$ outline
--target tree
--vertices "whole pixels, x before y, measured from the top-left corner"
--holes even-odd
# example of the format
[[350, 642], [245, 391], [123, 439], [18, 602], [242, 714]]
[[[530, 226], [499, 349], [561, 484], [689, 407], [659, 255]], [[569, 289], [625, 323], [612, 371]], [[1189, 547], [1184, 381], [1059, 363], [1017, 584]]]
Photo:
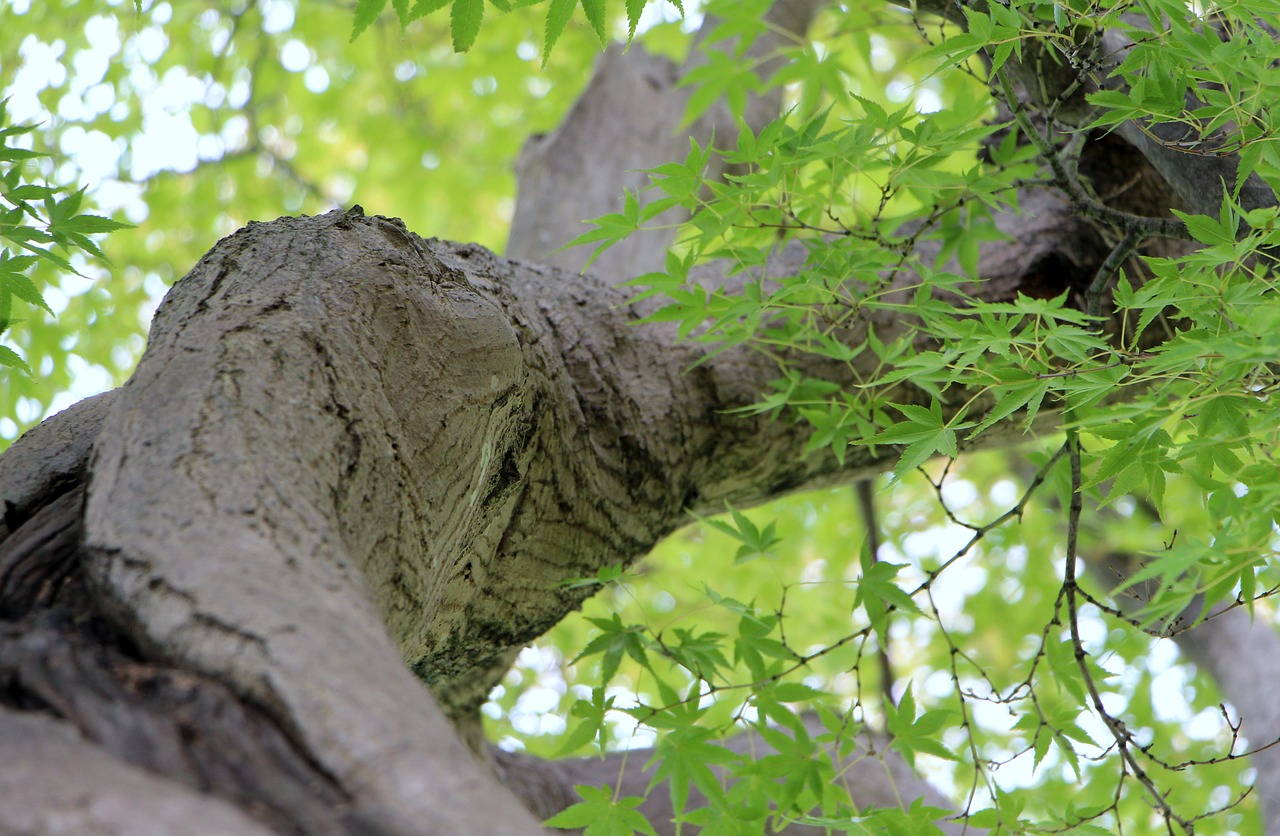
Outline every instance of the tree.
[[[1, 745], [0, 806], [13, 829], [123, 830], [143, 818], [162, 830], [533, 833], [540, 818], [594, 832], [760, 832], [770, 821], [852, 832], [920, 828], [1200, 830], [1280, 822], [1273, 775], [1275, 636], [1266, 617], [1274, 536], [1273, 91], [1276, 44], [1261, 4], [1189, 12], [1182, 4], [1022, 4], [871, 11], [786, 2], [713, 7], [700, 50], [681, 63], [614, 46], [559, 127], [526, 147], [507, 255], [415, 235], [401, 222], [354, 207], [249, 226], [215, 245], [166, 297], [130, 382], [48, 418], [0, 457]], [[726, 510], [699, 531], [735, 544], [703, 592], [724, 628], [679, 621], [666, 630], [597, 611], [575, 653], [598, 662], [599, 679], [575, 705], [562, 750], [606, 749], [619, 714], [664, 731], [649, 773], [637, 753], [547, 763], [485, 747], [480, 709], [520, 652], [689, 519]], [[899, 519], [896, 539], [851, 559], [857, 574], [767, 584], [786, 524], [740, 510], [778, 496], [890, 474], [888, 491], [909, 511], [919, 468], [937, 507], [965, 536], [934, 558], [911, 553]], [[320, 11], [282, 24], [280, 3], [216, 13], [140, 6], [133, 50], [175, 16], [207, 33], [212, 58], [248, 69], [246, 125], [259, 119], [270, 62], [230, 50], [244, 21], [307, 46], [324, 42]], [[62, 265], [59, 244], [94, 246], [78, 199], [33, 183], [14, 165], [6, 182], [5, 246], [29, 254], [7, 276]], [[1150, 708], [1151, 667], [1129, 666], [1167, 637], [1212, 674], [1233, 709], [1209, 738], [1175, 734]], [[931, 115], [849, 87], [858, 59], [890, 48], [918, 57], [943, 109]], [[314, 201], [322, 192], [294, 162], [291, 142], [351, 153], [351, 132], [255, 129], [221, 156], [272, 167]], [[954, 477], [930, 461], [1017, 442], [1031, 451], [1000, 490], [957, 510]], [[1018, 580], [966, 596], [974, 617], [1002, 596], [1021, 599], [1000, 613], [1014, 641], [994, 641], [944, 600], [963, 560], [978, 549]], [[479, 2], [455, 0], [448, 13], [415, 22], [406, 35], [483, 49]], [[581, 43], [612, 31], [599, 3], [585, 3], [577, 47], [569, 30], [545, 59], [553, 76], [582, 66]], [[536, 23], [550, 48], [574, 4], [509, 16], [520, 42]], [[1040, 767], [1038, 795], [996, 780], [997, 762], [1023, 754]], [[40, 372], [50, 351], [35, 320], [17, 325], [24, 357]], [[604, 246], [585, 275], [580, 248], [547, 254], [594, 215], [583, 241]], [[412, 178], [374, 170], [358, 198], [366, 205]], [[357, 45], [398, 30], [360, 2]], [[933, 757], [934, 777], [960, 787], [951, 803], [908, 773]], [[66, 9], [7, 5], [4, 12], [33, 25]], [[1259, 796], [1240, 803], [1246, 737]], [[166, 185], [158, 185], [146, 231], [158, 234]], [[6, 277], [5, 293], [26, 300], [39, 285]], [[982, 459], [955, 467], [994, 483]], [[392, 3], [402, 19], [438, 4]], [[639, 6], [628, 2], [619, 26], [635, 31]], [[754, 592], [732, 581], [759, 571]], [[879, 526], [869, 510], [858, 540]]]

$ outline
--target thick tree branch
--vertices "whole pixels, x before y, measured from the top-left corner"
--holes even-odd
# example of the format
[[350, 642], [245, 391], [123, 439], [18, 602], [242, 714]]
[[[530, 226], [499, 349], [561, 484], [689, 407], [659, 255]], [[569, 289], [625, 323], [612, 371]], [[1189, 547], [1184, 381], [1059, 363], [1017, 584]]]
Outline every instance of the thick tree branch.
[[[716, 510], [726, 498], [745, 504], [881, 469], [886, 461], [856, 449], [841, 467], [830, 457], [804, 455], [805, 431], [787, 422], [726, 414], [753, 401], [777, 369], [746, 347], [705, 359], [703, 347], [676, 343], [670, 329], [638, 327], [620, 292], [596, 278], [503, 261], [478, 248], [422, 241], [394, 222], [353, 212], [253, 226], [222, 242], [173, 291], [157, 315], [148, 352], [128, 386], [43, 427], [5, 456], [0, 485], [25, 485], [22, 470], [74, 425], [87, 435], [106, 410], [94, 447], [84, 538], [91, 577], [117, 623], [149, 653], [225, 682], [278, 718], [295, 742], [364, 810], [379, 810], [384, 819], [423, 822], [427, 832], [527, 832], [533, 826], [469, 759], [452, 729], [402, 663], [407, 660], [455, 718], [468, 718], [516, 649], [577, 607], [582, 593], [557, 588], [557, 582], [635, 559], [685, 519], [685, 509]], [[1064, 280], [1047, 234], [1025, 234], [988, 261], [992, 292], [1012, 293], [1021, 273], [1034, 282]], [[34, 523], [35, 488], [18, 488], [11, 524]], [[1060, 209], [1050, 202], [1013, 223], [1056, 225]], [[77, 440], [60, 471], [81, 473], [86, 444]], [[474, 810], [456, 802], [477, 793], [491, 800]], [[1046, 259], [1056, 259], [1054, 276], [1040, 275]]]
[[6, 765], [0, 771], [0, 800], [3, 804], [3, 828], [10, 833], [137, 833], [142, 813], [151, 831], [173, 834], [211, 832], [264, 836], [273, 832], [232, 805], [146, 771], [128, 767], [82, 737], [71, 725], [31, 711], [17, 712], [0, 707], [0, 760]]
[[[547, 762], [531, 756], [495, 750], [493, 757], [499, 776], [540, 816], [549, 816], [578, 800], [574, 785], [615, 786], [621, 796], [646, 796], [652, 770], [646, 767], [652, 752], [645, 750], [612, 753], [602, 758], [579, 758]], [[837, 765], [837, 771], [859, 809], [905, 808], [917, 799], [941, 809], [949, 809], [953, 804], [927, 782], [919, 778], [899, 756], [888, 750], [888, 740], [868, 736]], [[639, 808], [662, 836], [676, 836], [673, 806], [665, 787], [656, 788]], [[775, 751], [758, 735], [748, 730], [724, 741], [723, 745], [733, 753], [761, 759]], [[943, 819], [937, 823], [945, 834], [966, 833], [978, 836], [982, 831]], [[801, 836], [818, 836], [827, 830], [798, 824], [789, 826], [784, 832]], [[809, 714], [804, 721], [812, 736], [825, 732], [818, 718]], [[692, 787], [688, 810], [706, 806], [706, 798]], [[712, 767], [719, 774], [724, 774], [722, 767]]]
[[[736, 134], [739, 128], [724, 104], [714, 107], [687, 130], [680, 130], [692, 88], [678, 86], [683, 75], [706, 60], [697, 48], [682, 68], [635, 45], [625, 52], [616, 46], [607, 51], [589, 85], [557, 131], [529, 139], [517, 164], [518, 197], [506, 251], [507, 256], [575, 270], [582, 269], [590, 250], [584, 249], [552, 252], [585, 230], [581, 221], [619, 210], [625, 191], [642, 191], [650, 180], [643, 170], [685, 157], [691, 135], [703, 145]], [[674, 225], [685, 219], [673, 210], [654, 223], [668, 223], [670, 228], [637, 234], [612, 248], [593, 264], [593, 271], [620, 281], [663, 267], [665, 249], [674, 238]], [[749, 47], [748, 58], [759, 62], [758, 72], [765, 76], [780, 63], [779, 49], [798, 41], [809, 26], [823, 0], [781, 0], [773, 5], [765, 18], [766, 31]], [[780, 114], [781, 89], [774, 89], [750, 99], [744, 119], [756, 132]], [[703, 30], [715, 24], [707, 20]]]

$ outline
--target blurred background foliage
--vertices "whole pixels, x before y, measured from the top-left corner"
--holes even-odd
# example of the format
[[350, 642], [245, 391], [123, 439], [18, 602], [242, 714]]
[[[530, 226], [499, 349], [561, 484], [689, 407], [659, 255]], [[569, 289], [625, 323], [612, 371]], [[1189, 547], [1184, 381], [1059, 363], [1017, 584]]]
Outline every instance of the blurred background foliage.
[[[453, 54], [446, 18], [429, 16], [404, 30], [387, 14], [351, 44], [352, 3], [323, 0], [237, 0], [197, 3], [115, 0], [0, 0], [0, 86], [14, 121], [40, 123], [28, 146], [53, 152], [29, 177], [79, 189], [99, 213], [137, 224], [102, 242], [113, 266], [76, 259], [82, 278], [48, 269], [36, 277], [57, 316], [34, 310], [7, 337], [35, 371], [30, 377], [9, 371], [0, 382], [0, 447], [51, 411], [124, 381], [143, 349], [146, 324], [164, 292], [219, 239], [249, 222], [361, 203], [368, 212], [400, 217], [419, 234], [474, 241], [501, 251], [514, 201], [513, 163], [527, 135], [553, 130], [587, 80], [600, 46], [584, 20], [574, 19], [541, 69], [541, 9], [491, 15], [472, 53]], [[1082, 762], [1083, 781], [1052, 748], [1033, 770], [1033, 729], [1014, 727], [1026, 705], [985, 702], [972, 696], [1014, 690], [1028, 675], [1058, 591], [1062, 559], [1061, 513], [1052, 491], [1039, 493], [1019, 522], [991, 532], [933, 588], [927, 617], [893, 617], [889, 634], [893, 683], [883, 682], [876, 646], [853, 603], [867, 531], [851, 487], [791, 498], [747, 514], [761, 527], [774, 522], [779, 542], [763, 557], [737, 563], [738, 542], [706, 523], [694, 523], [523, 654], [486, 709], [491, 734], [502, 745], [547, 755], [561, 752], [573, 702], [599, 683], [599, 658], [569, 664], [612, 614], [660, 636], [678, 628], [736, 635], [742, 618], [725, 599], [780, 614], [774, 635], [799, 654], [865, 631], [792, 677], [829, 693], [872, 728], [883, 728], [885, 695], [912, 689], [919, 703], [959, 709], [958, 685], [968, 691], [965, 722], [948, 731], [947, 744], [989, 763], [990, 785], [979, 780], [978, 807], [991, 786], [1024, 800], [1029, 818], [1061, 814], [1069, 805], [1105, 807], [1115, 791], [1116, 764]], [[778, 78], [800, 117], [830, 104], [835, 119], [861, 115], [850, 95], [930, 111], [987, 101], [983, 86], [960, 73], [925, 78], [928, 66], [913, 60], [928, 44], [910, 15], [886, 5], [833, 5]], [[1179, 660], [1174, 646], [1119, 629], [1094, 613], [1086, 616], [1087, 642], [1109, 673], [1107, 699], [1173, 761], [1222, 755], [1231, 739], [1213, 685]], [[904, 566], [897, 579], [907, 590], [962, 546], [969, 534], [944, 512], [981, 525], [1019, 501], [1035, 469], [1006, 451], [964, 458], [936, 491], [923, 474], [877, 496], [882, 560]], [[1248, 767], [1238, 761], [1161, 779], [1190, 810], [1227, 804], [1241, 791]], [[688, 24], [651, 6], [637, 39], [651, 49], [682, 56], [699, 12], [687, 2]], [[1093, 540], [1144, 547], [1167, 533], [1122, 501]], [[924, 757], [921, 766], [962, 802], [975, 783], [973, 764]], [[653, 691], [639, 667], [625, 657], [609, 689], [622, 706]], [[653, 733], [618, 713], [610, 748], [650, 745]], [[1158, 824], [1138, 793], [1120, 808], [1130, 833]], [[1202, 823], [1202, 832], [1251, 832], [1248, 803], [1230, 815]], [[718, 692], [712, 716], [728, 727], [741, 712], [746, 691]], [[1080, 715], [1080, 725], [1103, 742], [1073, 696], [1045, 692], [1043, 702]], [[751, 678], [741, 660], [726, 659], [726, 680]], [[625, 40], [625, 23], [616, 7], [611, 32]], [[942, 464], [925, 468], [937, 480]]]
[[194, 4], [144, 1], [140, 15], [130, 1], [4, 0], [0, 4], [0, 82], [13, 121], [41, 124], [29, 141], [55, 155], [33, 178], [88, 189], [87, 200], [104, 213], [139, 225], [104, 243], [114, 268], [77, 262], [90, 281], [49, 272], [37, 277], [58, 317], [25, 311], [12, 339], [36, 375], [7, 375], [0, 385], [0, 436], [5, 444], [51, 409], [122, 382], [141, 353], [146, 325], [160, 297], [217, 240], [253, 220], [269, 220], [283, 214], [318, 213], [359, 202], [372, 212], [399, 217], [421, 234], [475, 241], [500, 250], [514, 201], [513, 160], [528, 133], [552, 129], [585, 83], [599, 46], [581, 26], [568, 31], [545, 69], [538, 68], [539, 17], [529, 11], [494, 18], [469, 56], [453, 54], [446, 24], [429, 17], [404, 32], [390, 19], [382, 20], [352, 44], [350, 4], [272, 0]]

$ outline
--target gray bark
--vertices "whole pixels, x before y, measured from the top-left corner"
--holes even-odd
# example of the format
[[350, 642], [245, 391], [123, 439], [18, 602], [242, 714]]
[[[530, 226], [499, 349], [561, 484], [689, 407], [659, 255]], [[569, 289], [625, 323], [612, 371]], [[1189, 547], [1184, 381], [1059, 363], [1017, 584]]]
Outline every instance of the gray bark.
[[[67, 478], [30, 479], [28, 466], [73, 431], [94, 432], [79, 558], [88, 576], [81, 591], [149, 659], [229, 687], [273, 719], [347, 806], [334, 827], [376, 820], [387, 832], [531, 832], [537, 825], [462, 744], [475, 741], [474, 710], [518, 648], [578, 606], [582, 592], [556, 589], [556, 582], [635, 559], [685, 519], [686, 508], [708, 511], [872, 473], [887, 462], [857, 451], [844, 462], [803, 454], [804, 434], [787, 422], [727, 414], [754, 399], [776, 370], [747, 349], [727, 352], [697, 366], [704, 348], [676, 343], [669, 328], [638, 328], [619, 291], [597, 278], [504, 261], [478, 248], [417, 239], [393, 221], [337, 211], [327, 216], [254, 225], [221, 243], [178, 285], [157, 314], [147, 355], [126, 387], [51, 422], [23, 439], [0, 462], [0, 491], [20, 499], [9, 516], [8, 565], [20, 565], [31, 543], [48, 544], [46, 513], [61, 514]], [[992, 249], [991, 272], [1027, 267], [1027, 260]], [[85, 464], [68, 461], [59, 472], [84, 473]], [[5, 806], [34, 803], [16, 790]], [[1016, 286], [1016, 269], [991, 287]], [[404, 661], [434, 690], [435, 698], [405, 669]]]
[[[483, 753], [476, 709], [518, 649], [578, 606], [584, 593], [555, 584], [638, 558], [694, 511], [707, 512], [878, 473], [893, 451], [854, 449], [844, 463], [804, 453], [805, 433], [786, 421], [727, 414], [756, 400], [777, 369], [748, 349], [707, 357], [663, 327], [640, 327], [615, 283], [656, 266], [664, 240], [615, 249], [590, 276], [502, 259], [476, 247], [422, 240], [396, 222], [353, 211], [252, 226], [223, 241], [174, 289], [156, 317], [147, 354], [128, 385], [41, 425], [0, 458], [0, 618], [1, 752], [23, 751], [23, 770], [0, 770], [3, 823], [34, 830], [117, 828], [125, 797], [139, 820], [195, 822], [238, 832], [536, 833], [538, 818], [571, 801], [572, 783], [617, 776], [617, 758], [532, 768], [520, 757]], [[614, 210], [626, 172], [684, 154], [684, 140], [670, 136], [683, 106], [673, 67], [631, 54], [607, 57], [600, 77], [562, 129], [526, 152], [511, 252], [535, 257], [571, 238], [578, 219]], [[993, 299], [1082, 291], [1108, 250], [1063, 198], [1037, 191], [1023, 196], [1024, 213], [997, 219], [1010, 238], [984, 251], [980, 294]], [[931, 793], [888, 760], [859, 779], [869, 803]], [[814, 4], [779, 7], [802, 30]], [[624, 779], [636, 787], [646, 783], [633, 754]], [[667, 827], [658, 792], [651, 808], [656, 825]], [[581, 266], [582, 252], [556, 256], [567, 267]], [[875, 323], [886, 334], [903, 323]]]
[[[635, 45], [624, 52], [617, 44], [606, 53], [586, 90], [556, 132], [528, 139], [516, 166], [518, 182], [517, 202], [505, 255], [574, 270], [582, 270], [591, 249], [559, 249], [588, 229], [582, 221], [621, 210], [624, 191], [642, 192], [649, 182], [645, 170], [686, 156], [691, 135], [705, 148], [715, 140], [722, 144], [738, 134], [738, 126], [726, 106], [715, 106], [684, 131], [680, 130], [692, 88], [677, 86], [684, 73], [706, 61], [702, 52], [695, 49], [682, 68]], [[746, 54], [759, 63], [758, 71], [763, 78], [784, 62], [779, 49], [803, 36], [823, 2], [819, 0], [788, 0], [774, 4], [765, 19], [770, 28], [752, 43]], [[616, 282], [663, 268], [665, 249], [673, 240], [674, 230], [669, 228], [640, 233], [606, 251], [592, 266], [594, 271]], [[779, 116], [782, 91], [776, 89], [750, 98], [744, 120], [757, 131]], [[673, 209], [651, 223], [673, 226], [684, 218]], [[723, 174], [723, 166], [707, 172], [712, 178]], [[704, 30], [716, 23], [711, 19], [703, 25]]]
[[1256, 771], [1253, 793], [1260, 803], [1267, 834], [1280, 832], [1280, 745], [1273, 745], [1280, 737], [1280, 702], [1275, 699], [1277, 684], [1280, 680], [1280, 638], [1274, 625], [1265, 619], [1254, 620], [1243, 609], [1235, 609], [1205, 621], [1176, 637], [1178, 647], [1188, 658], [1212, 677], [1233, 709], [1232, 720], [1239, 723], [1242, 742], [1235, 753], [1268, 746], [1252, 755], [1250, 763]]
[[[1255, 619], [1242, 607], [1219, 605], [1204, 619], [1203, 602], [1197, 601], [1170, 626], [1169, 635], [1181, 654], [1215, 681], [1230, 711], [1231, 722], [1237, 726], [1239, 738], [1231, 753], [1238, 757], [1251, 750], [1250, 763], [1256, 774], [1251, 792], [1260, 805], [1266, 833], [1280, 833], [1280, 742], [1280, 703], [1274, 697], [1280, 678], [1280, 635], [1271, 619], [1263, 615]], [[1090, 556], [1094, 575], [1104, 588], [1111, 588], [1142, 567], [1141, 558], [1130, 554], [1105, 553]], [[1138, 584], [1119, 597], [1120, 606], [1134, 611], [1147, 602], [1150, 591], [1147, 584]]]
[[[195, 834], [219, 832], [258, 836], [272, 831], [224, 801], [202, 795], [153, 773], [126, 766], [84, 738], [70, 724], [31, 712], [16, 712], [0, 708], [0, 758], [6, 767], [0, 771], [0, 800], [22, 799], [22, 803], [5, 804], [2, 823], [7, 833], [78, 834]], [[146, 821], [139, 822], [139, 799], [146, 799]]]

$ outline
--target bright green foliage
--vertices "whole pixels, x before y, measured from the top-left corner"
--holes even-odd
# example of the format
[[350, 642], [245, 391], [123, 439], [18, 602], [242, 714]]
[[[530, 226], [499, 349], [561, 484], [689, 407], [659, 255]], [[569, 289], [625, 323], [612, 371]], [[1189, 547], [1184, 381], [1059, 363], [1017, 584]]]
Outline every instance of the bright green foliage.
[[[52, 315], [53, 311], [32, 277], [44, 278], [44, 272], [34, 269], [39, 265], [58, 271], [79, 274], [69, 258], [72, 251], [79, 251], [105, 262], [106, 258], [90, 235], [128, 228], [129, 224], [80, 211], [85, 189], [67, 193], [62, 189], [30, 182], [31, 163], [50, 155], [14, 144], [36, 130], [35, 124], [9, 124], [6, 102], [0, 100], [0, 337], [16, 322], [13, 305], [16, 300]], [[0, 374], [10, 375], [16, 370], [30, 375], [31, 370], [20, 354], [7, 346], [0, 345]]]
[[100, 242], [114, 266], [70, 256], [82, 278], [43, 259], [26, 272], [57, 316], [15, 301], [16, 324], [3, 343], [27, 361], [33, 374], [0, 372], [0, 447], [55, 407], [124, 381], [141, 351], [147, 322], [158, 298], [218, 240], [248, 222], [360, 203], [427, 233], [501, 248], [513, 203], [512, 164], [528, 131], [550, 131], [584, 84], [600, 43], [589, 27], [569, 26], [544, 70], [539, 63], [544, 9], [487, 15], [483, 35], [465, 60], [452, 51], [448, 16], [432, 15], [413, 21], [406, 32], [390, 14], [376, 19], [354, 44], [350, 8], [290, 0], [249, 3], [238, 14], [201, 4], [127, 3], [2, 0], [0, 4], [0, 98], [10, 95], [9, 110], [16, 122], [36, 124], [35, 130], [15, 139], [53, 156], [26, 161], [23, 183], [67, 185], [60, 198], [87, 186], [80, 211], [134, 222], [138, 228], [117, 231]]
[[636, 833], [654, 834], [653, 829], [643, 815], [634, 809], [643, 799], [639, 798], [626, 798], [615, 800], [608, 787], [577, 786], [576, 790], [584, 800], [561, 812], [547, 821], [547, 825], [569, 829], [583, 828], [584, 836], [631, 836]]
[[[582, 14], [603, 47], [608, 44], [609, 10], [604, 0], [494, 0], [488, 0], [501, 13], [547, 5], [543, 32], [542, 64], [545, 68], [553, 49], [580, 5]], [[449, 6], [449, 32], [454, 52], [468, 52], [475, 43], [484, 19], [486, 0], [416, 0], [411, 8], [408, 0], [393, 0], [393, 7], [402, 26], [406, 27], [413, 21]], [[352, 42], [374, 23], [385, 9], [388, 0], [358, 0], [351, 37]], [[626, 20], [627, 44], [633, 39], [643, 11], [654, 0], [626, 0], [622, 10]], [[674, 5], [684, 14], [679, 0], [674, 0]]]
[[[992, 807], [972, 823], [1095, 832], [1183, 826], [1209, 810], [1232, 808], [1211, 821], [1237, 828], [1228, 740], [1193, 744], [1171, 728], [1140, 753], [1131, 731], [1159, 725], [1116, 659], [1139, 659], [1154, 647], [1126, 616], [1082, 591], [1073, 570], [1064, 578], [1042, 562], [1044, 589], [1011, 620], [1007, 604], [972, 595], [964, 611], [1033, 643], [997, 650], [980, 624], [960, 630], [936, 602], [951, 572], [982, 553], [1062, 554], [1064, 529], [1033, 522], [1032, 504], [1051, 491], [1065, 510], [1075, 494], [1086, 498], [1090, 516], [1067, 514], [1068, 541], [1085, 549], [1123, 547], [1147, 559], [1116, 593], [1141, 585], [1150, 597], [1137, 622], [1156, 636], [1200, 594], [1210, 606], [1239, 600], [1246, 607], [1279, 582], [1274, 563], [1280, 491], [1275, 461], [1280, 314], [1271, 255], [1280, 243], [1276, 208], [1242, 208], [1240, 190], [1250, 174], [1280, 188], [1274, 99], [1280, 44], [1255, 21], [1275, 12], [1266, 2], [1215, 8], [1217, 34], [1176, 3], [1064, 4], [1012, 2], [965, 9], [965, 27], [897, 32], [898, 42], [914, 42], [913, 78], [938, 84], [938, 108], [886, 102], [883, 93], [855, 87], [841, 61], [865, 54], [868, 12], [832, 12], [819, 55], [798, 57], [778, 78], [762, 78], [730, 55], [716, 55], [700, 68], [690, 114], [772, 84], [801, 82], [791, 113], [758, 132], [744, 128], [651, 173], [652, 185], [576, 240], [604, 250], [675, 204], [692, 213], [664, 272], [636, 279], [639, 295], [665, 301], [649, 321], [675, 322], [684, 337], [723, 346], [750, 344], [778, 359], [783, 376], [757, 409], [812, 425], [811, 449], [843, 459], [854, 446], [898, 451], [891, 487], [896, 505], [931, 458], [950, 458], [1009, 422], [1052, 440], [1054, 429], [1072, 431], [1023, 488], [938, 560], [874, 562], [866, 551], [852, 568], [854, 623], [806, 646], [794, 638], [802, 622], [781, 603], [743, 605], [740, 627], [718, 629], [735, 651], [731, 666], [690, 657], [674, 624], [650, 627], [646, 660], [627, 685], [644, 706], [651, 691], [697, 693], [699, 727], [747, 725], [774, 739], [795, 724], [770, 711], [768, 693], [789, 675], [816, 681], [824, 655], [893, 642], [897, 670], [922, 670], [911, 658], [933, 654], [919, 638], [894, 642], [893, 626], [908, 620], [951, 652], [927, 666], [952, 682], [928, 688], [931, 707], [916, 709], [923, 677], [916, 674], [879, 713], [899, 753], [963, 763], [940, 769]], [[1000, 241], [991, 214], [1017, 210], [1020, 190], [1039, 183], [1070, 190], [1074, 127], [1045, 129], [1010, 93], [1012, 61], [1073, 62], [1087, 76], [1101, 59], [1094, 32], [1122, 30], [1136, 41], [1109, 74], [1115, 87], [1090, 94], [1088, 120], [1101, 129], [1138, 118], [1185, 125], [1184, 152], [1242, 155], [1216, 217], [1174, 211], [1181, 226], [1113, 217], [1115, 251], [1085, 293], [1085, 311], [1067, 295], [984, 303], [973, 292], [981, 246]], [[727, 560], [767, 555], [780, 566], [789, 563], [785, 526], [733, 511], [727, 520], [701, 520], [702, 532], [728, 536]], [[802, 353], [877, 371], [848, 387], [788, 370], [787, 357]], [[746, 280], [739, 291], [711, 291], [687, 280], [694, 263], [725, 261]], [[850, 799], [775, 797], [776, 783], [758, 787], [771, 815], [794, 815], [827, 804], [848, 812]], [[1204, 245], [1186, 255], [1126, 262], [1138, 241], [1173, 234]], [[1045, 794], [999, 788], [996, 767], [1025, 753]], [[768, 274], [769, 257], [792, 241], [802, 241], [808, 258], [799, 273]], [[855, 726], [865, 720], [867, 689], [826, 686]], [[696, 597], [722, 607], [752, 583], [733, 578]], [[759, 10], [740, 14], [728, 3], [714, 6], [728, 32], [748, 31]], [[1081, 638], [1082, 619], [1114, 631], [1101, 648]], [[999, 124], [984, 73], [1014, 113]], [[713, 156], [735, 166], [725, 182], [705, 175]], [[1183, 777], [1188, 771], [1219, 787], [1212, 801]], [[882, 333], [849, 327], [867, 319], [898, 324]], [[1017, 720], [1002, 730], [987, 708], [1011, 710]], [[1127, 704], [1123, 719], [1103, 708], [1102, 694]], [[1144, 778], [1135, 779], [1119, 750], [1141, 759]], [[1119, 341], [1103, 333], [1104, 316], [1123, 323]], [[755, 769], [736, 762], [725, 767], [741, 784]], [[678, 777], [700, 788], [710, 780], [687, 767]], [[947, 474], [931, 478], [933, 500], [943, 500]], [[1147, 536], [1116, 532], [1137, 515]], [[1137, 28], [1125, 14], [1174, 22]], [[731, 806], [719, 793], [705, 790], [713, 812]], [[1015, 576], [1023, 597], [1035, 584], [1025, 570]], [[663, 657], [689, 684], [673, 683]], [[627, 665], [607, 664], [610, 679]]]
[[[1246, 178], [1280, 186], [1275, 99], [1280, 48], [1259, 21], [1275, 19], [1271, 0], [1213, 7], [1218, 36], [1182, 2], [1009, 2], [969, 5], [961, 27], [875, 3], [833, 6], [769, 75], [742, 52], [761, 31], [762, 2], [714, 2], [709, 58], [691, 76], [690, 119], [719, 101], [738, 109], [754, 91], [783, 88], [787, 115], [758, 131], [739, 125], [652, 171], [652, 188], [629, 195], [574, 243], [608, 247], [677, 206], [691, 213], [663, 270], [632, 282], [638, 295], [664, 300], [651, 320], [676, 323], [682, 336], [721, 346], [748, 345], [778, 360], [779, 380], [754, 409], [810, 427], [809, 454], [891, 453], [899, 464], [877, 487], [879, 550], [874, 555], [852, 491], [843, 488], [693, 522], [631, 575], [618, 566], [573, 583], [603, 590], [511, 671], [487, 707], [497, 739], [549, 756], [653, 745], [650, 792], [669, 794], [682, 823], [709, 833], [759, 833], [795, 821], [850, 833], [928, 833], [947, 814], [1005, 832], [1158, 833], [1195, 814], [1199, 833], [1256, 831], [1245, 766], [1212, 684], [1177, 663], [1163, 634], [1195, 594], [1273, 614], [1263, 594], [1280, 584], [1274, 565], [1280, 484], [1275, 461], [1280, 313], [1271, 261], [1280, 233], [1276, 208], [1246, 208]], [[643, 31], [644, 0], [492, 0], [362, 0], [345, 8], [288, 0], [248, 4], [234, 13], [196, 4], [0, 0], [0, 84], [41, 61], [49, 80], [12, 91], [25, 127], [4, 133], [2, 299], [27, 308], [0, 361], [25, 358], [34, 372], [5, 377], [0, 436], [32, 423], [87, 368], [118, 381], [136, 359], [150, 300], [214, 243], [247, 221], [359, 202], [425, 233], [500, 245], [511, 206], [510, 165], [526, 132], [552, 129], [586, 79], [601, 42], [645, 38], [679, 52], [689, 39], [677, 23]], [[980, 254], [1003, 241], [993, 216], [1017, 210], [1026, 187], [1068, 186], [1083, 124], [1106, 130], [1136, 118], [1185, 127], [1184, 152], [1239, 155], [1239, 170], [1215, 213], [1178, 212], [1165, 227], [1094, 213], [1116, 256], [1078, 293], [982, 302], [975, 292]], [[956, 809], [867, 810], [842, 779], [848, 760], [881, 757], [865, 748], [867, 730], [893, 732], [893, 749], [952, 792]], [[1049, 123], [1010, 97], [1016, 63], [1084, 67], [1101, 85], [1075, 115], [1048, 90]], [[603, 787], [579, 787], [583, 800], [549, 822], [594, 833], [650, 833], [636, 802]], [[1135, 623], [1109, 603], [1114, 584], [1076, 577], [1069, 541], [1085, 559], [1115, 552], [1146, 557], [1127, 585], [1154, 594]], [[198, 157], [150, 167], [149, 124], [175, 114]], [[91, 250], [101, 217], [121, 214], [139, 225], [109, 238], [112, 272], [58, 248]], [[802, 352], [871, 371], [852, 386], [806, 375], [786, 361]], [[687, 280], [693, 266], [716, 258], [747, 278], [740, 292], [712, 291]], [[1183, 235], [1199, 247], [1138, 260], [1129, 236]], [[799, 240], [807, 259], [796, 275], [767, 276], [769, 256]], [[1027, 441], [1016, 453], [960, 454], [1010, 426]], [[1108, 28], [1134, 40], [1108, 68], [1094, 36]], [[115, 149], [114, 163], [93, 177], [77, 142]], [[738, 755], [717, 743], [747, 729], [770, 748]], [[1147, 786], [1116, 753], [1122, 746], [1143, 765]], [[705, 175], [717, 158], [733, 165], [726, 181]], [[1103, 714], [1133, 734], [1119, 743]]]

